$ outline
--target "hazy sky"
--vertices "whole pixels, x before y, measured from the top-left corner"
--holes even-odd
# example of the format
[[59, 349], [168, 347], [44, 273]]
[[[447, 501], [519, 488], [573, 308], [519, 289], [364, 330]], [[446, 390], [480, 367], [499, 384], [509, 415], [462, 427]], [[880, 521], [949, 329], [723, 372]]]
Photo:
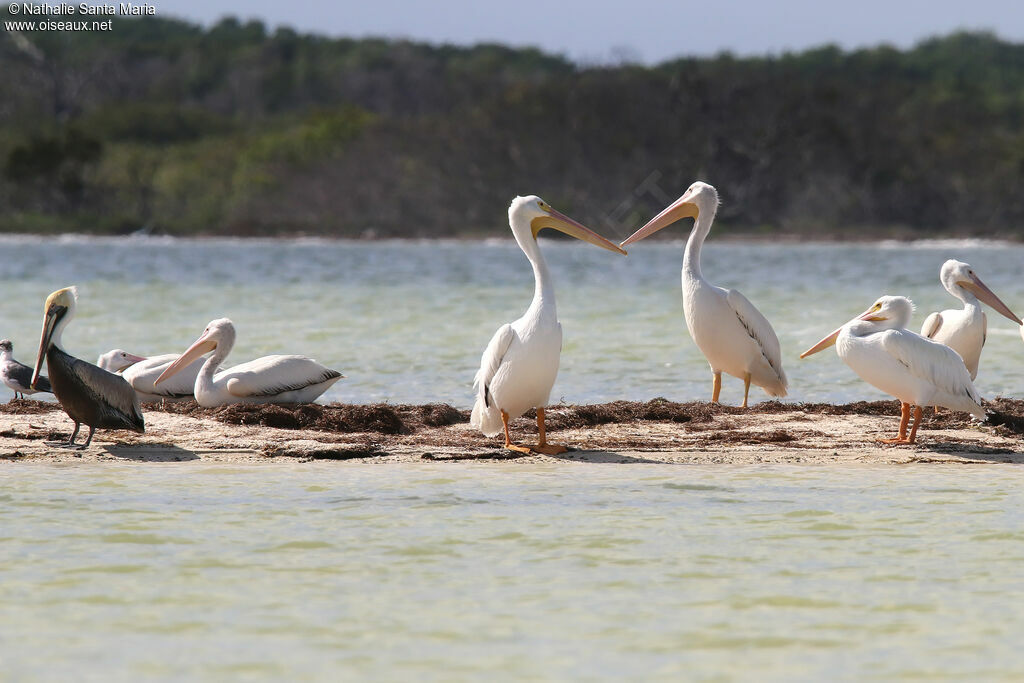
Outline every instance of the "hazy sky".
[[362, 2], [318, 0], [151, 0], [159, 15], [184, 17], [208, 24], [227, 14], [261, 19], [271, 27], [283, 24], [299, 30], [338, 36], [396, 36], [428, 41], [467, 44], [483, 41], [535, 46], [585, 61], [607, 61], [623, 51], [649, 63], [682, 54], [708, 54], [728, 49], [739, 54], [759, 54], [801, 49], [830, 42], [849, 48], [885, 42], [906, 47], [921, 39], [961, 28], [994, 30], [1005, 39], [1024, 40], [1024, 0], [703, 0], [622, 0], [610, 3], [599, 0], [519, 0], [515, 2], [488, 2], [469, 0], [367, 0]]

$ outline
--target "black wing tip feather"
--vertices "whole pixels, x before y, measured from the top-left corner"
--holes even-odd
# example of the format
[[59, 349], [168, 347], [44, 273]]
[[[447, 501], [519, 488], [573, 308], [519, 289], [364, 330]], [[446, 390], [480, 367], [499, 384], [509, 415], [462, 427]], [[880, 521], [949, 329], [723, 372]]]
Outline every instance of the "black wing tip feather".
[[35, 372], [32, 368], [19, 362], [10, 372], [11, 377], [28, 390], [40, 392], [52, 393], [52, 388], [47, 377], [40, 375], [36, 382], [36, 387], [31, 385], [32, 376]]
[[256, 395], [260, 396], [272, 396], [291, 391], [298, 391], [330, 380], [345, 377], [340, 372], [330, 369], [325, 369], [320, 376], [308, 382], [289, 385], [280, 385], [268, 388]]

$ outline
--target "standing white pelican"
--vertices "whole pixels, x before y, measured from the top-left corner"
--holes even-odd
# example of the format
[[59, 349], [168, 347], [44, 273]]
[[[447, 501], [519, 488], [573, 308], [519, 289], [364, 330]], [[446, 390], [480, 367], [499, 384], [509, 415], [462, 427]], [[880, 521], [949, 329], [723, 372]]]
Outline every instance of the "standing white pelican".
[[64, 446], [75, 447], [75, 439], [83, 422], [90, 428], [87, 440], [80, 448], [88, 448], [96, 428], [123, 429], [145, 432], [144, 420], [136, 392], [122, 378], [87, 362], [71, 356], [61, 349], [63, 331], [73, 317], [76, 308], [77, 292], [73, 286], [53, 292], [47, 299], [44, 308], [44, 318], [39, 348], [31, 384], [32, 388], [39, 389], [41, 364], [46, 360], [53, 392], [61, 406], [74, 422], [74, 429], [68, 442]]
[[948, 346], [961, 355], [973, 381], [977, 376], [981, 351], [987, 337], [987, 318], [981, 307], [981, 302], [986, 303], [1002, 315], [1019, 325], [1023, 322], [980, 279], [969, 264], [952, 259], [945, 261], [940, 270], [940, 282], [951, 295], [965, 303], [962, 309], [950, 309], [932, 313], [925, 319], [920, 334]]
[[136, 391], [142, 402], [155, 402], [165, 400], [179, 401], [192, 398], [196, 379], [205, 359], [199, 358], [157, 387], [155, 382], [165, 369], [178, 359], [178, 354], [166, 354], [149, 357], [138, 356], [119, 349], [114, 349], [100, 356], [97, 362], [99, 367], [122, 376]]
[[33, 372], [32, 368], [19, 362], [13, 358], [13, 343], [5, 339], [0, 341], [0, 378], [15, 394], [16, 400], [20, 395], [23, 400], [25, 396], [40, 392], [53, 393], [47, 377], [40, 376], [36, 381], [37, 389], [31, 386]]
[[750, 383], [761, 387], [772, 397], [782, 397], [787, 395], [788, 381], [782, 366], [780, 346], [776, 333], [769, 322], [751, 302], [738, 291], [714, 286], [702, 276], [700, 262], [700, 250], [709, 232], [719, 204], [718, 192], [711, 185], [698, 181], [691, 185], [683, 195], [623, 242], [622, 247], [645, 238], [683, 218], [695, 218], [694, 224], [686, 245], [681, 276], [685, 319], [690, 335], [710, 364], [713, 375], [713, 389], [712, 402], [719, 402], [722, 371], [744, 380], [744, 396], [742, 407], [747, 408]]
[[[896, 397], [901, 403], [901, 419], [898, 436], [894, 439], [882, 439], [886, 443], [911, 444], [915, 442], [924, 406], [942, 406], [953, 410], [969, 412], [982, 420], [985, 416], [980, 397], [960, 356], [950, 348], [905, 329], [913, 313], [913, 304], [908, 298], [896, 296], [882, 296], [867, 310], [830, 334], [802, 354], [804, 358], [835, 344], [839, 357], [863, 379], [882, 391]], [[915, 421], [908, 438], [906, 431], [910, 416], [910, 405], [915, 405]]]
[[[553, 283], [538, 244], [537, 233], [544, 228], [553, 228], [571, 236], [617, 253], [626, 254], [621, 248], [556, 210], [538, 197], [532, 196], [514, 198], [508, 210], [510, 227], [518, 244], [532, 265], [535, 281], [535, 292], [531, 305], [519, 319], [498, 329], [483, 352], [480, 368], [474, 379], [474, 387], [477, 395], [471, 417], [471, 425], [487, 436], [494, 436], [504, 429], [505, 447], [515, 451], [555, 454], [567, 451], [566, 447], [548, 444], [546, 438], [544, 410], [557, 375], [562, 341], [562, 330], [557, 315]], [[529, 447], [511, 444], [508, 421], [519, 416], [531, 408], [536, 408], [539, 436], [537, 445]]]
[[236, 334], [233, 324], [228, 318], [211, 321], [202, 334], [180, 357], [163, 370], [154, 383], [158, 386], [208, 352], [213, 352], [201, 367], [194, 384], [194, 394], [199, 406], [212, 407], [238, 403], [311, 403], [344, 375], [307, 357], [296, 355], [272, 355], [259, 358], [217, 373], [217, 369], [229, 354], [235, 342]]

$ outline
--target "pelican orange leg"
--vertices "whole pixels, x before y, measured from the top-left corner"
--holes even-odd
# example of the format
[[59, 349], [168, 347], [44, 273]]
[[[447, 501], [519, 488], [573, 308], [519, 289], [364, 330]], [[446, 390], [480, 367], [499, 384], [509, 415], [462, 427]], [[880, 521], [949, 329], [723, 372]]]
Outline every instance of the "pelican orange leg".
[[713, 390], [712, 403], [718, 403], [722, 384], [721, 376], [721, 372], [713, 372]]
[[914, 424], [911, 430], [907, 443], [912, 444], [916, 443], [916, 434], [923, 416], [923, 408], [919, 406], [915, 406], [914, 417]]
[[537, 408], [538, 444], [533, 446], [522, 446], [511, 443], [509, 428], [509, 415], [503, 409], [501, 412], [505, 436], [505, 448], [511, 450], [524, 453], [539, 453], [549, 455], [554, 455], [567, 452], [568, 448], [562, 445], [548, 444], [546, 438], [545, 413], [544, 408]]
[[751, 381], [751, 376], [749, 372], [744, 375], [744, 398], [741, 407], [746, 409], [748, 406], [748, 400], [749, 392]]
[[531, 452], [529, 448], [524, 446], [520, 446], [512, 443], [510, 439], [509, 426], [509, 416], [507, 412], [501, 409], [501, 414], [504, 428], [505, 442], [504, 447], [507, 449], [524, 453], [529, 453]]
[[879, 443], [896, 444], [914, 444], [916, 441], [916, 434], [919, 427], [923, 414], [923, 410], [920, 406], [915, 406], [914, 415], [914, 423], [908, 438], [907, 431], [907, 427], [911, 416], [910, 404], [901, 401], [901, 417], [898, 435], [895, 439], [879, 439]]
[[546, 440], [545, 413], [544, 408], [536, 408], [539, 438], [537, 446], [531, 447], [532, 451], [548, 455], [555, 455], [567, 452], [568, 448], [562, 445], [548, 444]]

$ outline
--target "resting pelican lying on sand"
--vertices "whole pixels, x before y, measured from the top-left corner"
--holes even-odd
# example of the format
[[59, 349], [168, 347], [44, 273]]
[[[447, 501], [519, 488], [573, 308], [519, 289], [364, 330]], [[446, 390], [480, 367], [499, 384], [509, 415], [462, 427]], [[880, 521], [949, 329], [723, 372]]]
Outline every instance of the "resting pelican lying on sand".
[[[901, 401], [901, 419], [898, 436], [894, 439], [882, 439], [886, 443], [911, 444], [915, 442], [924, 406], [941, 406], [954, 410], [968, 412], [984, 420], [985, 414], [980, 397], [960, 356], [947, 346], [918, 335], [906, 329], [913, 311], [913, 305], [908, 298], [896, 296], [882, 296], [866, 311], [830, 334], [802, 354], [804, 358], [835, 344], [839, 357], [864, 380]], [[915, 408], [915, 421], [908, 438], [906, 431], [912, 404]]]
[[683, 308], [686, 324], [692, 338], [710, 364], [713, 375], [713, 389], [712, 402], [719, 402], [722, 371], [744, 380], [744, 396], [742, 407], [747, 407], [750, 383], [761, 387], [772, 397], [782, 397], [787, 395], [788, 381], [782, 366], [780, 346], [776, 333], [769, 322], [751, 302], [739, 292], [714, 286], [702, 276], [700, 264], [700, 250], [709, 232], [719, 204], [717, 191], [710, 185], [699, 181], [691, 185], [682, 196], [623, 242], [622, 247], [643, 239], [683, 218], [696, 218], [685, 249], [682, 271]]
[[237, 403], [311, 403], [344, 375], [307, 357], [295, 355], [272, 355], [259, 358], [217, 373], [217, 369], [229, 354], [235, 342], [236, 334], [233, 323], [224, 317], [210, 322], [199, 339], [176, 360], [167, 367], [155, 381], [155, 385], [160, 385], [202, 356], [212, 351], [211, 355], [202, 366], [194, 383], [194, 396], [201, 407], [214, 407]]
[[138, 356], [119, 349], [114, 349], [100, 356], [96, 365], [104, 369], [121, 375], [136, 391], [141, 401], [184, 400], [192, 398], [196, 379], [205, 359], [198, 358], [171, 378], [161, 383], [159, 387], [155, 386], [156, 379], [178, 358], [178, 354], [166, 354], [150, 357]]
[[54, 395], [75, 425], [69, 441], [64, 446], [73, 447], [81, 424], [86, 424], [90, 429], [87, 440], [81, 448], [89, 447], [96, 428], [123, 429], [144, 432], [144, 420], [136, 393], [124, 379], [87, 362], [69, 355], [61, 349], [62, 332], [73, 317], [76, 305], [77, 293], [73, 286], [53, 292], [46, 300], [40, 344], [31, 384], [37, 390], [41, 383], [40, 369], [45, 358]]
[[19, 362], [13, 358], [13, 344], [7, 339], [0, 341], [0, 377], [5, 385], [14, 391], [16, 398], [37, 393], [40, 392], [53, 393], [47, 377], [40, 376], [37, 382], [38, 388], [34, 390], [31, 386], [33, 372], [32, 368]]
[[[567, 451], [566, 447], [547, 444], [544, 408], [557, 375], [562, 341], [562, 331], [557, 316], [554, 288], [537, 240], [537, 233], [544, 228], [552, 228], [574, 237], [617, 253], [626, 254], [623, 250], [572, 219], [557, 211], [537, 196], [514, 198], [508, 210], [510, 224], [514, 237], [533, 267], [535, 281], [535, 292], [531, 305], [521, 318], [498, 329], [484, 351], [474, 384], [477, 395], [470, 424], [488, 436], [494, 436], [504, 429], [506, 448], [522, 452], [559, 453]], [[519, 416], [531, 408], [536, 408], [539, 436], [537, 446], [518, 446], [511, 443], [508, 421]]]
[[949, 293], [964, 303], [963, 309], [949, 309], [929, 314], [920, 330], [922, 335], [948, 346], [961, 355], [973, 381], [977, 376], [981, 351], [987, 337], [987, 318], [979, 303], [984, 302], [1019, 326], [1023, 322], [980, 279], [969, 264], [951, 259], [943, 264], [940, 271], [940, 281]]

